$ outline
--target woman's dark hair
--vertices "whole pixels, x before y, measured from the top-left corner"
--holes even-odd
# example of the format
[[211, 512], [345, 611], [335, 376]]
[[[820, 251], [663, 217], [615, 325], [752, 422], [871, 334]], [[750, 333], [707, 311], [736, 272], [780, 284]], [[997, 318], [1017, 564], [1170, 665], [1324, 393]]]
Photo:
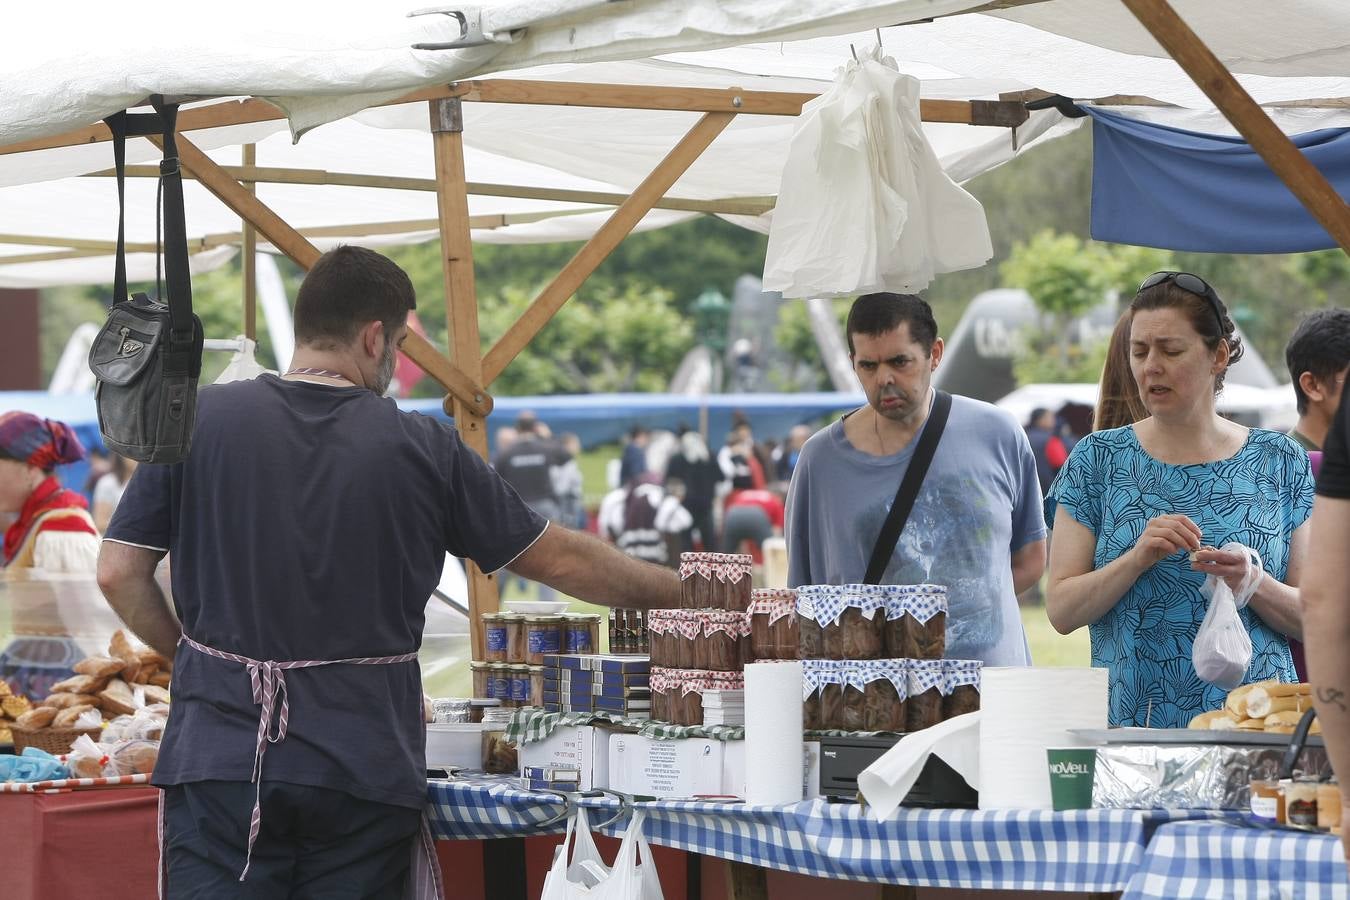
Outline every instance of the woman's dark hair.
[[[1216, 352], [1221, 342], [1226, 343], [1229, 353], [1227, 365], [1215, 378], [1215, 393], [1221, 391], [1227, 371], [1242, 358], [1244, 347], [1226, 307], [1214, 289], [1196, 276], [1185, 273], [1165, 273], [1174, 276], [1149, 285], [1157, 276], [1150, 276], [1129, 305], [1130, 321], [1139, 310], [1175, 309], [1183, 312], [1211, 352]], [[1185, 278], [1193, 279], [1208, 290], [1208, 294], [1182, 288], [1177, 282]]]
[[1092, 431], [1112, 429], [1132, 424], [1148, 417], [1131, 370], [1129, 355], [1129, 335], [1133, 312], [1126, 312], [1119, 319], [1112, 333], [1099, 382], [1099, 394], [1092, 421]]

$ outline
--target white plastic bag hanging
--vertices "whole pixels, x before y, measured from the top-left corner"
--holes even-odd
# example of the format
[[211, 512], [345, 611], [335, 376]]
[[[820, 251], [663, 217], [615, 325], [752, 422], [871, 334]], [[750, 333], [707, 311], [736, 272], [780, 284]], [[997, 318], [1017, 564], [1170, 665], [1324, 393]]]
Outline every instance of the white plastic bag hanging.
[[1230, 542], [1219, 548], [1226, 552], [1239, 553], [1248, 561], [1247, 571], [1237, 591], [1232, 590], [1224, 579], [1213, 575], [1208, 576], [1199, 592], [1210, 601], [1193, 646], [1193, 665], [1200, 679], [1229, 691], [1242, 683], [1252, 658], [1253, 648], [1250, 636], [1238, 613], [1239, 609], [1246, 606], [1264, 574], [1260, 556], [1240, 543]]
[[926, 288], [936, 274], [980, 266], [992, 257], [992, 246], [983, 206], [944, 172], [923, 131], [919, 108], [919, 80], [899, 73], [893, 59], [883, 58], [878, 47], [840, 69], [832, 88], [804, 106], [790, 144], [771, 225], [763, 279], [764, 289], [781, 291], [786, 298], [850, 295], [880, 290], [913, 293]]
[[644, 836], [645, 814], [642, 810], [635, 811], [621, 842], [612, 867], [606, 867], [591, 837], [584, 807], [578, 807], [574, 816], [570, 817], [565, 839], [556, 852], [541, 893], [541, 900], [664, 900], [649, 846]]

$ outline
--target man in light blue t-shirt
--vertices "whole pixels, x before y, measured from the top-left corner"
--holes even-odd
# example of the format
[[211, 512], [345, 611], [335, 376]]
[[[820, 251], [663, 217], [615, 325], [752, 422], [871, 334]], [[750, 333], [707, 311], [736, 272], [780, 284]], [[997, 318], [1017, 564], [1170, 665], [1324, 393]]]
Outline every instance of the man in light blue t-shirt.
[[[1027, 665], [1031, 661], [1015, 598], [1039, 580], [1046, 564], [1046, 534], [1035, 460], [1024, 432], [1012, 416], [989, 404], [954, 396], [949, 419], [913, 508], [881, 581], [894, 584], [935, 583], [948, 586], [947, 658], [981, 659], [988, 665]], [[859, 296], [850, 311], [846, 327], [850, 358], [869, 402], [810, 438], [802, 449], [790, 486], [786, 515], [790, 586], [862, 582], [872, 550], [928, 418], [934, 395], [930, 382], [944, 351], [929, 305], [917, 296], [877, 293]]]

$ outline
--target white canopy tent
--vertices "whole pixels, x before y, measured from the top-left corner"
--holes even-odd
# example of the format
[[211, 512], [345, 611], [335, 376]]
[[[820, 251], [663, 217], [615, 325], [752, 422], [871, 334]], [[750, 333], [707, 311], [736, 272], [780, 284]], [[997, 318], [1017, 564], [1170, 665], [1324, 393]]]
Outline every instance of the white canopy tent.
[[[1037, 89], [1076, 98], [1138, 97], [1170, 105], [1130, 106], [1129, 113], [1211, 132], [1228, 130], [1224, 119], [1116, 0], [1054, 0], [859, 33], [808, 37], [984, 7], [979, 2], [878, 2], [602, 3], [591, 0], [507, 0], [482, 6], [481, 20], [498, 40], [464, 50], [412, 50], [412, 43], [457, 37], [460, 25], [445, 14], [406, 18], [404, 8], [355, 3], [245, 4], [226, 13], [207, 8], [188, 24], [82, 2], [58, 24], [50, 16], [16, 10], [0, 45], [0, 164], [0, 287], [108, 282], [116, 196], [107, 178], [75, 177], [108, 170], [112, 153], [105, 143], [53, 147], [45, 139], [157, 94], [270, 98], [291, 116], [190, 132], [190, 139], [223, 167], [242, 166], [242, 145], [256, 144], [259, 174], [258, 197], [321, 249], [343, 240], [371, 244], [430, 240], [438, 233], [427, 109], [423, 102], [379, 107], [336, 121], [342, 115], [428, 86], [486, 73], [538, 82], [820, 93], [853, 47], [877, 42], [922, 82], [925, 100], [988, 100]], [[588, 238], [697, 119], [697, 112], [468, 102], [464, 111], [464, 144], [475, 242], [582, 240]], [[1350, 11], [1335, 2], [1190, 2], [1176, 4], [1259, 102], [1297, 103], [1350, 96], [1350, 52], [1336, 35], [1350, 33]], [[665, 205], [645, 215], [637, 228], [660, 227], [708, 212], [765, 232], [794, 118], [741, 114], [676, 182]], [[928, 121], [924, 130], [950, 175], [962, 182], [1078, 125], [1044, 109], [1014, 129]], [[197, 184], [187, 186], [188, 229], [198, 272], [228, 261], [243, 240], [238, 217]], [[153, 274], [153, 178], [131, 178], [128, 229], [132, 278]], [[1291, 133], [1350, 121], [1348, 103], [1271, 108], [1280, 126]], [[145, 140], [132, 140], [127, 151], [130, 166], [155, 162], [159, 152]], [[327, 184], [267, 183], [267, 178]], [[809, 38], [746, 44], [744, 40]]]

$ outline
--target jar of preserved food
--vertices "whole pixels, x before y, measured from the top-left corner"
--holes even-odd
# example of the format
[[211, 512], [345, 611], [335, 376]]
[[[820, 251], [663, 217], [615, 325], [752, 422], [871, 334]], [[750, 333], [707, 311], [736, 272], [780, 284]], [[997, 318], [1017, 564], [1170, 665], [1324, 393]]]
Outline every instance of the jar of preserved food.
[[525, 625], [525, 615], [520, 613], [507, 612], [501, 614], [507, 638], [507, 652], [505, 661], [510, 664], [522, 664], [526, 662], [527, 656]]
[[470, 665], [473, 696], [479, 698], [489, 698], [494, 696], [491, 692], [490, 663], [477, 661], [472, 661]]
[[980, 706], [980, 682], [982, 667], [982, 662], [978, 660], [943, 660], [943, 720], [978, 710]]
[[[884, 588], [874, 585], [816, 585], [799, 587], [797, 595], [808, 597], [813, 618], [821, 627], [821, 654], [824, 658], [853, 660], [880, 658], [883, 654], [884, 634], [887, 597]], [[800, 622], [803, 645], [806, 641], [806, 626]], [[803, 608], [799, 598], [799, 614]]]
[[1300, 777], [1284, 785], [1286, 820], [1288, 824], [1312, 827], [1316, 827], [1318, 823], [1318, 780], [1314, 777]]
[[943, 693], [944, 672], [942, 660], [908, 660], [908, 675], [909, 695], [907, 700], [905, 732], [910, 733], [930, 727], [942, 721], [943, 713]]
[[908, 661], [901, 659], [882, 659], [859, 663], [866, 674], [865, 683], [862, 731], [904, 732], [906, 725], [908, 690]]
[[674, 668], [679, 666], [678, 645], [680, 638], [677, 629], [677, 615], [684, 610], [650, 610], [648, 617], [648, 628], [650, 635], [650, 663], [652, 667]]
[[[531, 697], [531, 667], [524, 665], [510, 666], [510, 699], [518, 705], [529, 705]], [[542, 666], [537, 666], [541, 674], [541, 695], [542, 693]]]
[[545, 666], [530, 666], [526, 668], [529, 674], [529, 705], [543, 708], [544, 702]]
[[748, 613], [730, 610], [708, 610], [701, 612], [702, 631], [699, 648], [696, 652], [699, 668], [718, 671], [738, 672], [743, 670], [745, 658], [748, 654], [750, 627]]
[[885, 640], [885, 652], [892, 657], [918, 659], [942, 659], [945, 651], [945, 627], [948, 602], [946, 586], [924, 584], [887, 586], [887, 598]]
[[1281, 824], [1285, 824], [1285, 800], [1284, 791], [1277, 779], [1253, 779], [1250, 784], [1250, 810], [1253, 816]]
[[481, 617], [484, 629], [485, 641], [484, 657], [486, 661], [493, 663], [503, 663], [508, 661], [508, 636], [503, 613], [484, 613]]
[[525, 617], [524, 623], [526, 647], [526, 662], [530, 665], [543, 665], [545, 655], [562, 653], [564, 621], [562, 615], [530, 615]]
[[791, 660], [799, 658], [799, 629], [796, 605], [796, 592], [789, 589], [758, 589], [753, 591], [749, 608], [751, 637], [751, 658], [758, 660]]
[[503, 701], [503, 705], [508, 705], [511, 698], [511, 667], [503, 663], [490, 664], [490, 684], [488, 696]]

